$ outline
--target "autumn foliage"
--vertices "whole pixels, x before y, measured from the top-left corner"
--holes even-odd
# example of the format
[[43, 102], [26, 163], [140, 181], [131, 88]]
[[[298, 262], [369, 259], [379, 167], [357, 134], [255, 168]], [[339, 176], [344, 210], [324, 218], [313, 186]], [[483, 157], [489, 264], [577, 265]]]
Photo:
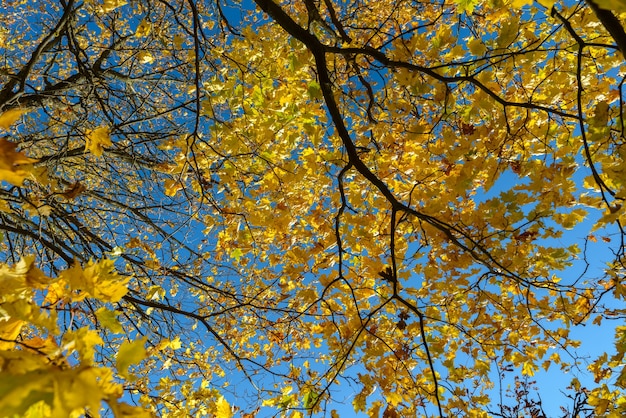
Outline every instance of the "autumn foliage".
[[[351, 416], [357, 411], [372, 417], [626, 416], [625, 233], [626, 164], [625, 99], [626, 6], [620, 0], [566, 1], [539, 0], [346, 1], [330, 0], [63, 0], [58, 1], [2, 0], [0, 11], [0, 417], [182, 417]], [[541, 386], [557, 378], [562, 386], [561, 410], [547, 412]], [[576, 334], [595, 341], [603, 349], [590, 355]]]

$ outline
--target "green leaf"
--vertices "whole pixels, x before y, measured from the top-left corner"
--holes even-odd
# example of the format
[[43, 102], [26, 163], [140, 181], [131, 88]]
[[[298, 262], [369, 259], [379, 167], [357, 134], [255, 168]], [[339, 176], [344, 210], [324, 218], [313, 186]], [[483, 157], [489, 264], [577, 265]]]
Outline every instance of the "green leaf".
[[459, 14], [466, 13], [471, 14], [474, 10], [474, 9], [479, 2], [479, 0], [455, 0], [455, 2], [457, 6], [456, 12]]
[[231, 251], [230, 256], [231, 258], [237, 260], [235, 261], [239, 261], [243, 255], [243, 253], [240, 248], [235, 248], [235, 249]]
[[110, 310], [104, 307], [103, 307], [95, 311], [96, 317], [103, 327], [111, 331], [117, 333], [122, 333], [123, 329], [120, 323], [117, 319], [118, 312]]
[[138, 363], [147, 357], [147, 352], [145, 348], [146, 336], [137, 340], [124, 342], [120, 347], [116, 358], [118, 373], [125, 378], [130, 378], [131, 376], [128, 371], [130, 366]]
[[312, 391], [307, 391], [309, 392], [306, 392], [303, 399], [304, 407], [308, 409], [313, 407], [316, 403], [319, 397], [320, 396], [316, 393]]
[[321, 88], [320, 84], [315, 81], [312, 81], [308, 84], [307, 89], [309, 96], [313, 99], [322, 99], [322, 95]]

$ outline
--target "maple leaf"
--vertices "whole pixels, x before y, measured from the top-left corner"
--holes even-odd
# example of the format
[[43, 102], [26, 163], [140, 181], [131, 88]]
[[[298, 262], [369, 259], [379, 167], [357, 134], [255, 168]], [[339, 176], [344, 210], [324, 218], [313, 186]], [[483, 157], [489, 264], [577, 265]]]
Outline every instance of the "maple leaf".
[[25, 178], [29, 176], [30, 170], [29, 165], [37, 161], [36, 159], [29, 158], [21, 152], [16, 152], [17, 144], [8, 141], [3, 138], [0, 138], [0, 181], [6, 181], [14, 185], [19, 186], [23, 184]]
[[69, 186], [64, 192], [60, 193], [60, 195], [69, 200], [74, 199], [79, 195], [86, 190], [86, 187], [79, 182], [75, 182], [75, 183]]
[[232, 409], [230, 405], [222, 395], [215, 403], [216, 407], [216, 411], [215, 416], [217, 418], [231, 418], [233, 415]]
[[145, 37], [149, 35], [152, 29], [152, 26], [150, 22], [144, 19], [139, 24], [135, 32], [135, 36], [140, 37]]
[[232, 250], [229, 256], [237, 261], [239, 261], [243, 255], [243, 251], [240, 248], [236, 248]]
[[513, 0], [511, 4], [514, 7], [520, 8], [527, 5], [532, 4], [532, 0]]
[[474, 9], [478, 4], [480, 0], [454, 0], [457, 5], [457, 13], [461, 14], [462, 13], [469, 13], [469, 14], [473, 13]]
[[102, 325], [104, 327], [116, 333], [123, 333], [123, 328], [117, 318], [119, 312], [112, 311], [104, 307], [100, 307], [95, 313], [98, 320]]
[[107, 127], [100, 127], [93, 130], [87, 131], [85, 138], [85, 148], [93, 154], [98, 157], [102, 155], [104, 151], [104, 147], [108, 147], [112, 145], [110, 134], [110, 129]]
[[115, 271], [114, 262], [111, 260], [102, 260], [97, 262], [89, 261], [84, 269], [76, 262], [72, 267], [62, 272], [59, 276], [76, 294], [73, 297], [74, 300], [82, 300], [88, 296], [96, 298], [104, 301], [117, 302], [128, 292], [127, 285], [129, 278], [120, 277]]
[[3, 318], [0, 322], [0, 350], [10, 349], [14, 347], [16, 339], [20, 333], [22, 328], [26, 323], [26, 322], [20, 319], [14, 318]]
[[180, 181], [179, 181], [175, 179], [167, 179], [164, 184], [165, 188], [165, 195], [168, 196], [174, 196], [178, 193], [177, 192], [183, 189], [183, 186]]
[[148, 51], [140, 51], [137, 55], [137, 57], [140, 63], [144, 64], [148, 64], [153, 62], [154, 60], [154, 56]]
[[130, 366], [138, 363], [146, 358], [148, 354], [145, 348], [146, 337], [132, 341], [125, 341], [120, 347], [117, 353], [116, 360], [118, 373], [125, 378], [130, 378], [129, 369]]

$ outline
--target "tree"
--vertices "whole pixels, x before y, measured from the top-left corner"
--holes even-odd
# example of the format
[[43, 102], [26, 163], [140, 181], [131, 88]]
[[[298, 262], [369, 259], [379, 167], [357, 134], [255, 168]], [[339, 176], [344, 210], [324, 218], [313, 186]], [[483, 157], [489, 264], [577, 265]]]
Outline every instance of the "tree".
[[[0, 83], [0, 180], [0, 229], [3, 233], [0, 278], [0, 408], [6, 416], [98, 416], [101, 408], [114, 416], [336, 416], [347, 393], [354, 409], [375, 416], [481, 416], [542, 413], [542, 403], [531, 396], [528, 378], [542, 370], [572, 373], [569, 413], [620, 416], [625, 412], [624, 326], [616, 326], [614, 348], [585, 363], [571, 330], [624, 319], [624, 180], [624, 5], [610, 0], [566, 3], [488, 0], [425, 2], [401, 0], [342, 2], [327, 0], [230, 2], [97, 0], [46, 2], [3, 0]], [[514, 399], [527, 404], [510, 406], [495, 398], [514, 380]]]

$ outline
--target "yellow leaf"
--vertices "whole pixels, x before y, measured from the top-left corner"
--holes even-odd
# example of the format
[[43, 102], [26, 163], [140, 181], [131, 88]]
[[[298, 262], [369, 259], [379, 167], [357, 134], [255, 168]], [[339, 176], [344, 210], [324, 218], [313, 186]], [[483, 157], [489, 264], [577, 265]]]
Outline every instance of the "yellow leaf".
[[177, 337], [170, 341], [169, 347], [174, 350], [180, 349], [182, 345], [179, 336], [177, 336]]
[[108, 13], [116, 9], [117, 8], [127, 4], [127, 0], [105, 0], [103, 1], [102, 10], [103, 12]]
[[118, 372], [122, 377], [128, 378], [132, 376], [129, 373], [129, 367], [133, 364], [138, 363], [147, 357], [147, 352], [144, 346], [146, 341], [146, 337], [133, 341], [126, 341], [119, 348], [116, 359]]
[[215, 402], [216, 408], [216, 412], [215, 417], [218, 418], [231, 418], [233, 415], [232, 409], [231, 407], [224, 397], [222, 396]]
[[154, 58], [150, 52], [146, 51], [142, 51], [137, 54], [137, 56], [138, 60], [143, 64], [148, 64], [153, 62]]
[[44, 274], [41, 270], [33, 265], [35, 257], [33, 256], [26, 256], [21, 260], [20, 264], [25, 263], [27, 267], [26, 278], [25, 276], [26, 284], [29, 286], [36, 289], [44, 289], [51, 283], [52, 279]]
[[457, 8], [457, 13], [462, 14], [462, 13], [466, 13], [471, 14], [478, 3], [478, 0], [455, 0], [455, 1]]
[[145, 19], [140, 22], [135, 32], [135, 36], [140, 37], [144, 37], [150, 34], [152, 27], [151, 23], [147, 20]]
[[74, 416], [74, 412], [87, 408], [92, 411], [97, 412], [101, 402], [106, 396], [99, 384], [97, 371], [93, 368], [79, 368], [66, 371], [53, 372], [54, 381], [53, 390], [54, 397], [51, 405], [52, 409], [50, 418], [64, 418]]
[[13, 211], [8, 203], [4, 200], [1, 200], [0, 198], [0, 212], [9, 213], [13, 213]]
[[11, 109], [5, 112], [0, 115], [0, 128], [3, 128], [4, 130], [8, 130], [12, 124], [13, 124], [27, 111], [23, 109], [15, 108], [16, 109]]
[[551, 9], [556, 2], [556, 0], [537, 0], [538, 2], [549, 10]]
[[15, 150], [18, 145], [2, 138], [0, 138], [0, 181], [6, 181], [15, 186], [22, 186], [24, 179], [30, 174], [30, 168], [29, 164], [36, 162], [37, 160], [28, 157], [21, 152], [16, 152]]
[[483, 56], [486, 51], [486, 47], [481, 39], [471, 39], [467, 44], [468, 47], [471, 53], [476, 56]]
[[605, 413], [608, 408], [610, 404], [610, 400], [608, 399], [601, 398], [593, 395], [590, 395], [588, 399], [588, 404], [595, 407], [595, 408], [594, 412], [599, 415], [601, 415]]
[[403, 401], [403, 399], [402, 395], [396, 392], [391, 392], [387, 394], [386, 393], [385, 397], [389, 404], [393, 406], [397, 406], [399, 404]]
[[95, 353], [95, 345], [103, 345], [103, 341], [97, 331], [85, 328], [81, 328], [74, 331], [67, 331], [63, 339], [64, 343], [68, 349], [72, 349], [76, 351], [82, 364], [92, 365]]
[[583, 209], [575, 209], [569, 213], [559, 214], [555, 215], [555, 220], [559, 223], [566, 229], [571, 229], [575, 227], [579, 223], [583, 221], [587, 215], [587, 211]]
[[124, 331], [120, 323], [117, 319], [118, 312], [110, 310], [104, 307], [102, 307], [95, 312], [96, 317], [103, 327], [115, 333], [121, 333]]
[[182, 345], [179, 336], [178, 336], [172, 340], [166, 339], [161, 340], [156, 346], [156, 349], [160, 351], [164, 350], [168, 348], [175, 350], [180, 349]]
[[231, 251], [230, 256], [231, 258], [237, 260], [235, 261], [239, 261], [243, 255], [242, 249], [236, 248]]
[[23, 341], [25, 346], [32, 347], [30, 348], [36, 349], [39, 354], [46, 354], [51, 358], [57, 356], [61, 353], [62, 349], [58, 344], [54, 336], [48, 335], [45, 339], [39, 336], [35, 336], [29, 339]]
[[176, 34], [178, 35], [175, 35], [173, 41], [173, 45], [177, 48], [175, 49], [179, 49], [181, 48], [183, 43], [184, 43], [184, 39], [180, 34]]
[[51, 410], [49, 405], [43, 401], [40, 401], [30, 406], [30, 408], [23, 414], [21, 418], [36, 418], [49, 417], [51, 414]]
[[[25, 276], [30, 268], [34, 260], [34, 256], [28, 256], [21, 259], [15, 266], [11, 267], [6, 264], [0, 264], [0, 296], [4, 296], [8, 293], [17, 290], [16, 287], [25, 282]], [[23, 288], [22, 284], [21, 288]]]
[[45, 186], [49, 186], [54, 183], [56, 183], [56, 180], [51, 181], [49, 175], [48, 170], [46, 166], [34, 166], [31, 168], [29, 168], [29, 173], [31, 178], [41, 185]]
[[110, 131], [108, 127], [100, 127], [93, 130], [87, 132], [85, 143], [85, 148], [89, 151], [96, 156], [100, 156], [103, 154], [104, 148], [112, 145], [110, 137]]
[[166, 293], [165, 289], [159, 286], [151, 286], [148, 290], [145, 296], [146, 300], [158, 301], [165, 297]]
[[534, 376], [537, 369], [537, 365], [535, 363], [528, 361], [526, 361], [522, 366], [522, 374], [528, 376]]
[[72, 297], [73, 301], [79, 301], [88, 296], [107, 302], [118, 302], [128, 291], [127, 285], [129, 278], [119, 276], [115, 270], [114, 261], [105, 259], [98, 262], [90, 261], [84, 269], [76, 262], [71, 268], [62, 272], [59, 277], [69, 284], [70, 288], [74, 291], [80, 291], [80, 293], [74, 293]]
[[502, 28], [496, 40], [497, 48], [505, 48], [509, 47], [511, 43], [513, 43], [519, 34], [519, 19], [514, 15], [502, 24]]
[[15, 345], [14, 341], [20, 333], [21, 329], [25, 322], [19, 319], [13, 318], [7, 317], [9, 318], [0, 318], [0, 350], [12, 349]]
[[[0, 339], [0, 350], [9, 350], [15, 347], [14, 341], [22, 331], [23, 324], [29, 323], [47, 328], [51, 330], [55, 328], [53, 317], [54, 313], [50, 315], [41, 311], [32, 301], [33, 288], [42, 288], [48, 279], [43, 273], [32, 265], [34, 256], [26, 256], [13, 268], [0, 263]], [[0, 360], [0, 370], [4, 369]]]
[[182, 186], [180, 182], [176, 180], [172, 179], [167, 179], [164, 184], [165, 188], [165, 195], [170, 197], [175, 196], [178, 191], [182, 189]]

